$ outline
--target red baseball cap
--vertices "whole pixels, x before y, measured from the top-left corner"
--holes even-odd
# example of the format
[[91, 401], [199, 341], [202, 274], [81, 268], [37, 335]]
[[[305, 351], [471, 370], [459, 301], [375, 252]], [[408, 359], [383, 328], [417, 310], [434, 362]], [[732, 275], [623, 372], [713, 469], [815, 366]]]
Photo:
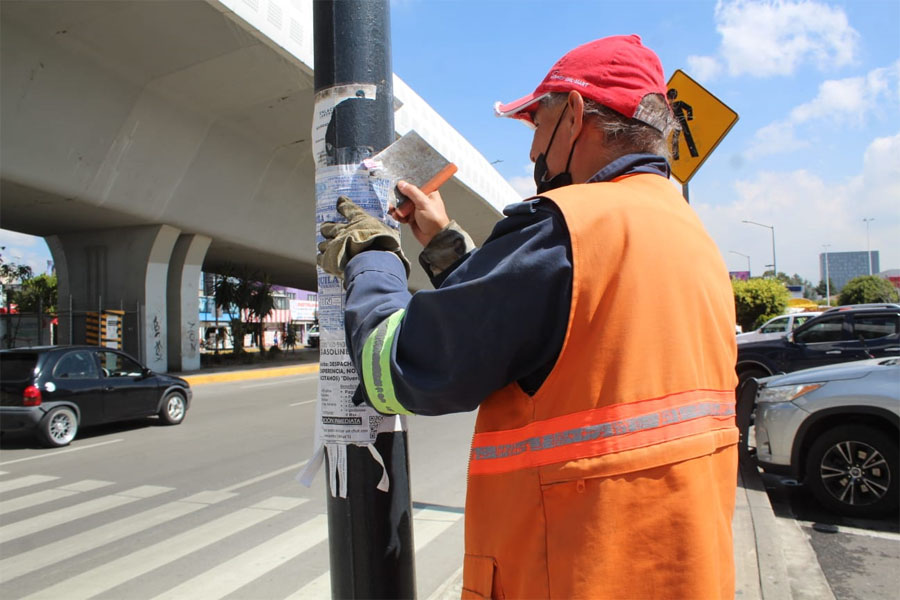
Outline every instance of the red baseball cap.
[[[533, 124], [533, 114], [541, 99], [554, 92], [578, 91], [584, 97], [595, 101], [628, 117], [646, 122], [639, 113], [640, 102], [647, 94], [660, 94], [665, 100], [667, 89], [660, 60], [654, 52], [642, 44], [639, 35], [632, 35], [607, 37], [584, 44], [570, 51], [552, 66], [549, 72], [533, 93], [507, 104], [495, 103], [495, 111], [497, 116], [521, 119]], [[652, 126], [659, 128], [656, 124], [647, 122]]]

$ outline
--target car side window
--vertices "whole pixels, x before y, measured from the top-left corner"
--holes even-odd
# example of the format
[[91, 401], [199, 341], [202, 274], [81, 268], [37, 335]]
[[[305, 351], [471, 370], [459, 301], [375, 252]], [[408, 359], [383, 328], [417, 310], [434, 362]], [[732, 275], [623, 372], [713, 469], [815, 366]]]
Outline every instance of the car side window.
[[760, 333], [781, 333], [787, 331], [788, 319], [780, 319], [771, 322], [760, 329]]
[[95, 360], [89, 351], [74, 351], [66, 354], [58, 361], [53, 370], [53, 377], [59, 379], [95, 379], [99, 377], [99, 374]]
[[805, 344], [835, 342], [845, 339], [843, 328], [844, 319], [843, 316], [830, 319], [824, 319], [795, 334], [794, 341]]
[[101, 366], [106, 377], [136, 377], [142, 375], [142, 367], [135, 361], [126, 356], [110, 351], [98, 351], [97, 354], [100, 360]]
[[854, 338], [862, 338], [868, 340], [881, 338], [898, 333], [898, 325], [900, 325], [900, 318], [895, 315], [869, 315], [865, 316], [857, 316], [853, 317]]
[[806, 322], [811, 317], [807, 316], [797, 316], [799, 317], [795, 317], [793, 324], [793, 329], [795, 329]]

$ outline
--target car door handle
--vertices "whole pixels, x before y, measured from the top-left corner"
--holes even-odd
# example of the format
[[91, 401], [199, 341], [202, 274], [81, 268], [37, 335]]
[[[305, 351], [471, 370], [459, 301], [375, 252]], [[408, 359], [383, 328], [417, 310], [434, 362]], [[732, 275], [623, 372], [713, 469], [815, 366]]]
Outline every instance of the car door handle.
[[831, 355], [841, 354], [843, 352], [839, 350], [831, 350], [833, 351], [828, 351], [824, 354]]
[[106, 391], [113, 391], [114, 389], [114, 387], [112, 386], [107, 386], [103, 389]]

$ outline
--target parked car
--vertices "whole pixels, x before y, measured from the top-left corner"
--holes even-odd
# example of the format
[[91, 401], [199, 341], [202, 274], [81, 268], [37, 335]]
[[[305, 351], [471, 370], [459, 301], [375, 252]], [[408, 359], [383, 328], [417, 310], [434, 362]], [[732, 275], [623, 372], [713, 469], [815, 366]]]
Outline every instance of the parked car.
[[314, 325], [315, 326], [310, 327], [307, 333], [307, 345], [314, 348], [319, 347], [320, 337], [319, 327]]
[[776, 339], [781, 337], [792, 331], [810, 319], [821, 314], [821, 312], [800, 312], [774, 317], [755, 330], [749, 332], [737, 334], [737, 344], [747, 343], [753, 341], [760, 341], [768, 339]]
[[789, 476], [805, 484], [824, 507], [847, 516], [876, 516], [896, 513], [900, 499], [900, 469], [897, 440], [900, 433], [900, 358], [880, 358], [804, 370], [760, 380], [756, 400], [755, 442], [757, 464], [766, 471]]
[[740, 382], [750, 377], [759, 378], [830, 364], [866, 359], [900, 355], [900, 304], [873, 304], [845, 306], [832, 308], [809, 320], [792, 332], [783, 337], [738, 345], [737, 372]]
[[192, 392], [187, 381], [177, 377], [155, 373], [124, 352], [95, 346], [44, 346], [0, 351], [0, 432], [33, 431], [49, 447], [65, 446], [75, 438], [80, 427], [157, 415], [163, 424], [174, 425], [182, 422], [190, 405]]

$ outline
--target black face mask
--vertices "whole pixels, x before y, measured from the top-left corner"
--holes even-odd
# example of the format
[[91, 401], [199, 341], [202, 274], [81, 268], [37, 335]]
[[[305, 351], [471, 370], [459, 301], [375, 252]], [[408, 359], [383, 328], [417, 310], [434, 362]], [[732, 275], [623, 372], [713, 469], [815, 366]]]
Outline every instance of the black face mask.
[[566, 105], [563, 110], [551, 135], [546, 151], [540, 154], [535, 162], [534, 173], [534, 178], [536, 186], [536, 193], [539, 195], [552, 190], [572, 184], [572, 176], [568, 171], [574, 150], [575, 144], [573, 144], [568, 157], [566, 166], [564, 171], [554, 176], [548, 180], [544, 180], [548, 170], [546, 159], [546, 155], [552, 146], [553, 141], [556, 133], [568, 106]]

